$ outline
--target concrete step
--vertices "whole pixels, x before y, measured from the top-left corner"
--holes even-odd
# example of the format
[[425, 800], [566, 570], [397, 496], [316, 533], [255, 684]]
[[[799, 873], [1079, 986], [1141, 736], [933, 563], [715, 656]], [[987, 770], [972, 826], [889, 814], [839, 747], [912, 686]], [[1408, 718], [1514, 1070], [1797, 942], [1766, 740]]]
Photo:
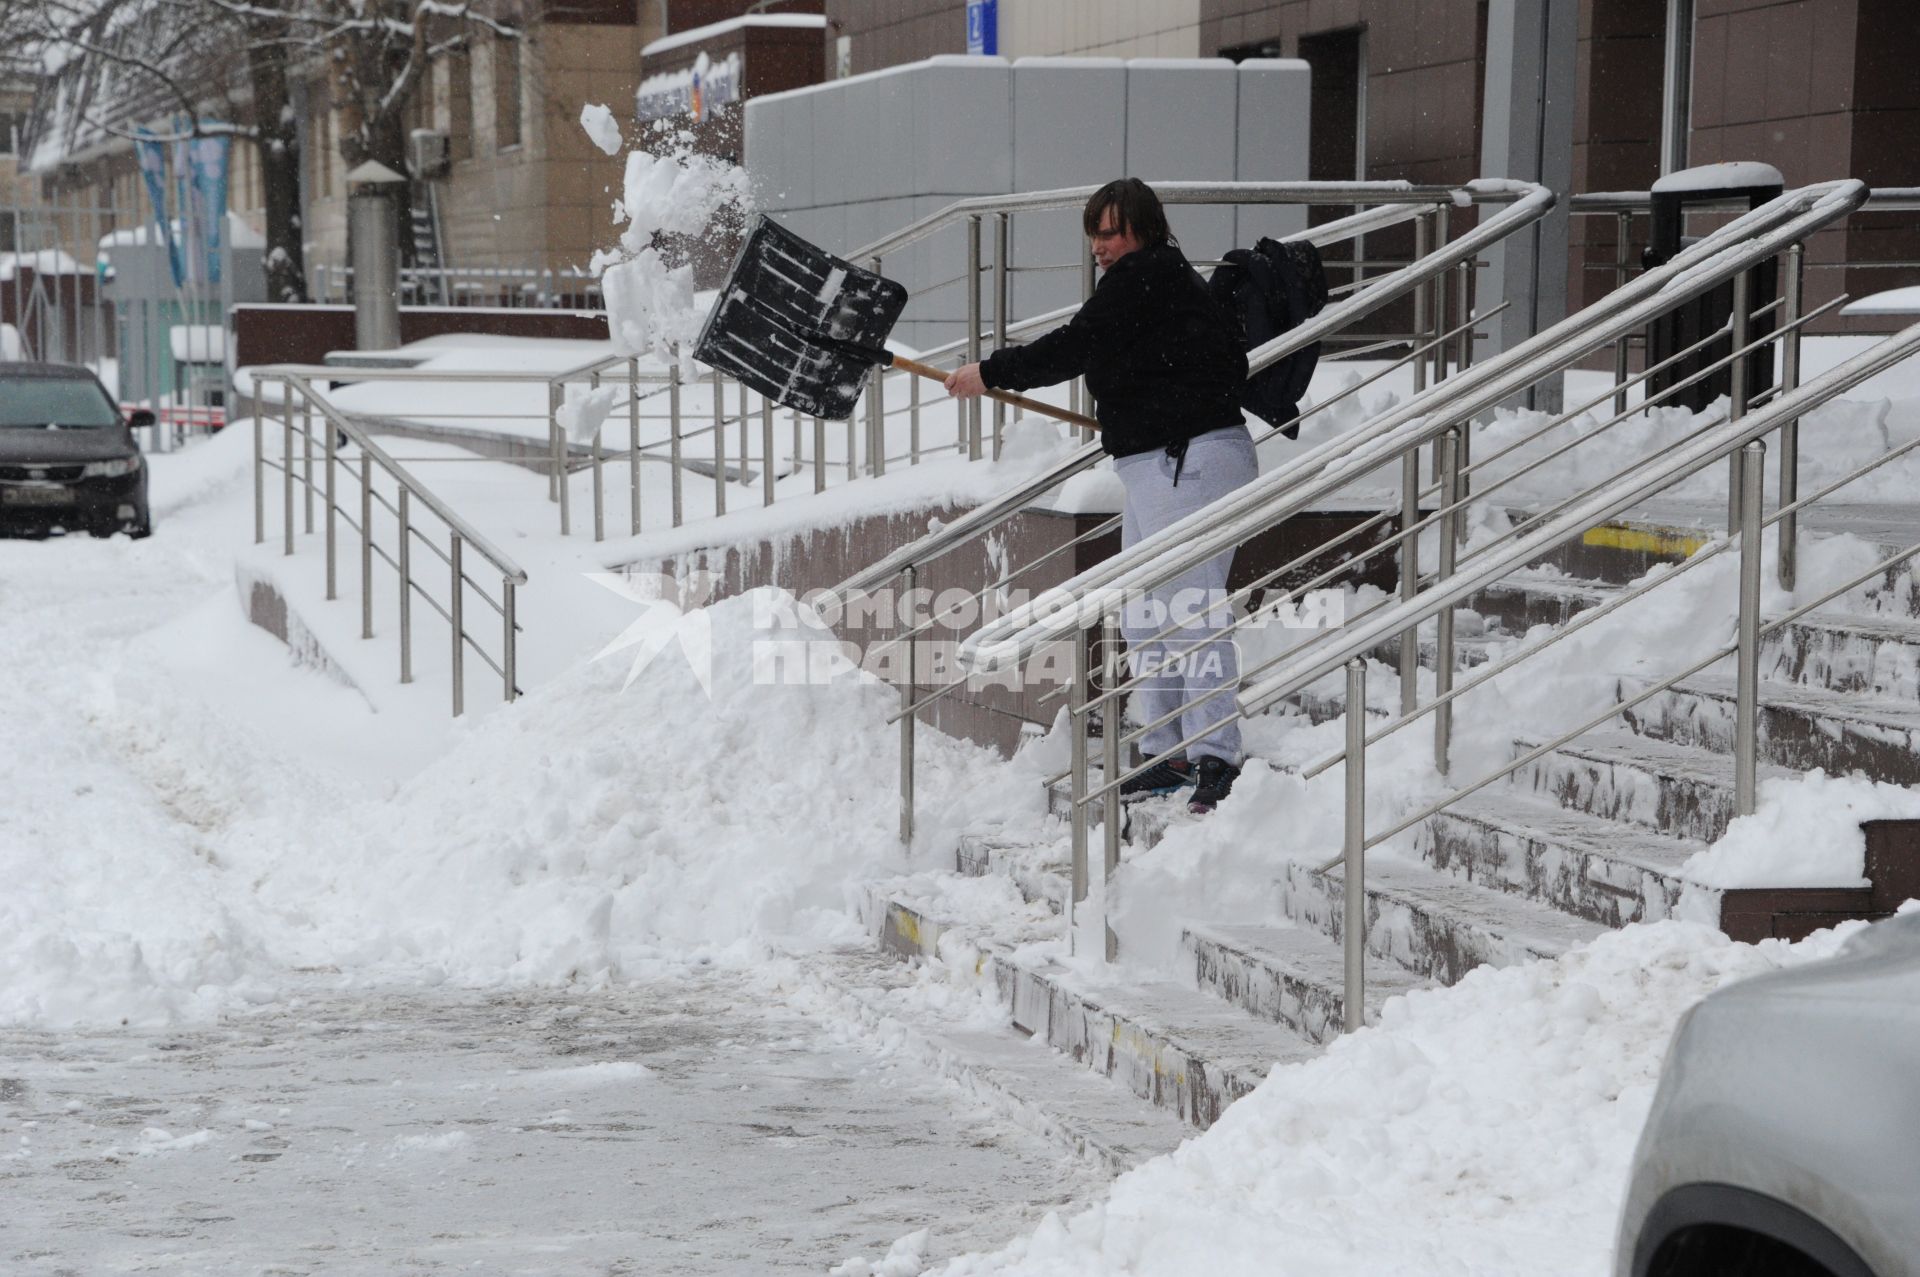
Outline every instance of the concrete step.
[[[1122, 804], [1122, 840], [1143, 849], [1154, 847], [1172, 826], [1179, 821], [1202, 818], [1194, 816], [1186, 810], [1186, 796], [1192, 790], [1183, 789], [1171, 795], [1144, 798]], [[1070, 822], [1072, 815], [1070, 788], [1065, 781], [1049, 789], [1049, 811], [1064, 822]], [[1090, 829], [1104, 829], [1104, 802], [1090, 804]], [[1096, 789], [1100, 783], [1100, 771], [1095, 769], [1091, 783]]]
[[[1819, 767], [1837, 775], [1861, 770], [1873, 779], [1907, 785], [1920, 783], [1920, 705], [1767, 680], [1760, 683], [1758, 741], [1761, 760], [1800, 772]], [[1692, 677], [1624, 712], [1631, 729], [1642, 735], [1725, 754], [1733, 753], [1737, 699], [1733, 676], [1704, 674]], [[1645, 685], [1623, 680], [1621, 685], [1630, 693]]]
[[1601, 582], [1530, 570], [1516, 573], [1469, 597], [1467, 604], [1487, 621], [1490, 627], [1511, 635], [1521, 635], [1537, 625], [1559, 626], [1580, 612], [1610, 600], [1619, 592], [1619, 587]]
[[[1102, 982], [1074, 972], [1057, 962], [987, 940], [978, 946], [980, 972], [991, 977], [1003, 1001], [1012, 1007], [1012, 1026], [1127, 1087], [1134, 1095], [1172, 1113], [1195, 1128], [1206, 1129], [1233, 1102], [1253, 1089], [1276, 1063], [1306, 1059], [1318, 1050], [1312, 1042], [1281, 1026], [1253, 1019], [1232, 1006], [1186, 985], [1157, 981]], [[885, 951], [906, 958], [936, 955], [943, 939], [964, 930], [933, 915], [926, 903], [896, 898], [872, 887], [863, 912], [869, 931]]]
[[1891, 700], [1920, 703], [1920, 621], [1904, 617], [1814, 611], [1770, 635], [1763, 650], [1762, 677], [1839, 692], [1861, 692]]
[[911, 971], [892, 956], [866, 950], [838, 955], [828, 972], [833, 986], [855, 1017], [896, 1049], [907, 1051], [932, 1071], [951, 1079], [1024, 1127], [1054, 1141], [1113, 1176], [1175, 1148], [1193, 1133], [1174, 1113], [1143, 1104], [1129, 1090], [1022, 1034], [953, 1021], [918, 999], [889, 996], [913, 985]]
[[1531, 901], [1570, 916], [1611, 927], [1670, 917], [1685, 884], [1678, 870], [1688, 857], [1706, 847], [1703, 841], [1669, 836], [1632, 824], [1562, 807], [1549, 800], [1510, 789], [1488, 789], [1466, 797], [1427, 823], [1418, 837], [1423, 856], [1436, 869], [1469, 882]]
[[[1523, 897], [1486, 887], [1431, 867], [1377, 856], [1367, 865], [1367, 951], [1440, 984], [1454, 984], [1476, 965], [1508, 965], [1558, 954], [1595, 938], [1609, 928], [1597, 922], [1569, 915]], [[1287, 866], [1281, 884], [1281, 910], [1286, 918], [1340, 940], [1343, 928], [1344, 873], [1337, 868], [1326, 873], [1297, 862]]]
[[[1721, 838], [1735, 812], [1732, 756], [1634, 733], [1623, 728], [1592, 732], [1522, 767], [1511, 776], [1511, 788], [1605, 820], [1625, 822], [1677, 838], [1709, 843]], [[1789, 769], [1765, 763], [1759, 769], [1762, 778], [1793, 776]], [[1515, 754], [1531, 751], [1541, 742], [1517, 738]]]
[[[1182, 931], [1182, 946], [1193, 962], [1197, 986], [1263, 1020], [1285, 1025], [1310, 1041], [1324, 1044], [1341, 1035], [1344, 1018], [1344, 955], [1340, 946], [1322, 932], [1287, 926], [1191, 926]], [[1375, 963], [1366, 971], [1366, 1020], [1376, 1023], [1381, 1005], [1389, 998], [1429, 983], [1395, 965]]]
[[1003, 876], [1009, 878], [1030, 903], [1042, 903], [1054, 914], [1063, 913], [1071, 889], [1070, 866], [1062, 856], [1058, 842], [1041, 843], [992, 831], [968, 831], [959, 836], [956, 851], [956, 872], [965, 877]]

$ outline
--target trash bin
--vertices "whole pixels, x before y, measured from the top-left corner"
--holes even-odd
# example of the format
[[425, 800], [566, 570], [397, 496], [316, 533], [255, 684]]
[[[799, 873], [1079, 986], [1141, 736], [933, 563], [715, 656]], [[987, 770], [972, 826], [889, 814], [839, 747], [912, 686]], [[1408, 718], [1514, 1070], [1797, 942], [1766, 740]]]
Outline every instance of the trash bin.
[[[1784, 182], [1779, 170], [1759, 162], [1728, 162], [1683, 170], [1658, 179], [1651, 190], [1651, 232], [1642, 265], [1649, 268], [1666, 263], [1697, 238], [1683, 235], [1685, 213], [1688, 207], [1732, 199], [1743, 200], [1748, 208], [1758, 207], [1783, 193]], [[1647, 366], [1659, 365], [1727, 323], [1732, 313], [1733, 284], [1730, 280], [1651, 323], [1647, 335]], [[1651, 398], [1725, 357], [1732, 348], [1729, 338], [1723, 336], [1649, 377], [1644, 393]], [[1731, 367], [1724, 367], [1675, 392], [1662, 403], [1698, 411], [1731, 392]], [[1770, 259], [1753, 268], [1748, 311], [1759, 311], [1777, 298], [1777, 264]], [[1746, 388], [1749, 400], [1774, 382], [1771, 345], [1749, 356]], [[1750, 322], [1750, 342], [1774, 330], [1776, 315], [1771, 312]]]

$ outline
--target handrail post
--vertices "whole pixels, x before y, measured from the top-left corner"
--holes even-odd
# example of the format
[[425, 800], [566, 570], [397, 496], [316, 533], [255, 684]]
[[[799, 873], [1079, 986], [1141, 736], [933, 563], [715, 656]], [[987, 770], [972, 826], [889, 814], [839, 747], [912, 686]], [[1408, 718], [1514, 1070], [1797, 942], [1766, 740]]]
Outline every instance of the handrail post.
[[743, 486], [746, 482], [746, 472], [751, 460], [750, 437], [748, 419], [749, 388], [744, 381], [736, 382], [739, 391], [738, 440], [738, 453], [741, 464]]
[[825, 419], [819, 416], [813, 416], [814, 490], [816, 494], [824, 491], [827, 484], [826, 438]]
[[[876, 367], [871, 370], [867, 407], [869, 443], [869, 473], [875, 476], [884, 475], [887, 462], [884, 368]], [[883, 261], [878, 257], [873, 257], [868, 265], [875, 275], [881, 274]]]
[[308, 536], [314, 532], [314, 490], [313, 477], [314, 461], [312, 397], [305, 397], [303, 403], [302, 431], [304, 531]]
[[[966, 266], [967, 272], [966, 305], [967, 328], [966, 341], [966, 363], [978, 363], [981, 357], [980, 329], [982, 310], [981, 287], [982, 227], [980, 214], [970, 214], [966, 220]], [[982, 458], [982, 416], [979, 396], [967, 400], [964, 411], [967, 424], [967, 454], [970, 461]]]
[[1762, 555], [1760, 546], [1765, 444], [1755, 439], [1740, 450], [1735, 459], [1742, 469], [1740, 521], [1740, 588], [1737, 645], [1737, 694], [1735, 748], [1735, 815], [1751, 815], [1756, 807], [1759, 642], [1761, 595]]
[[[993, 267], [994, 317], [994, 349], [995, 353], [1006, 348], [1009, 304], [1009, 285], [1008, 258], [1010, 239], [1010, 215], [1003, 212], [996, 214], [995, 237], [995, 251]], [[1007, 406], [996, 398], [993, 402], [993, 459], [998, 460], [1003, 453]]]
[[[1447, 378], [1448, 343], [1438, 340], [1447, 327], [1448, 307], [1447, 285], [1450, 272], [1444, 270], [1434, 276], [1431, 285], [1433, 293], [1432, 322], [1430, 331], [1423, 331], [1422, 342], [1432, 340], [1434, 344], [1431, 354], [1433, 369], [1433, 381], [1436, 385]], [[1449, 217], [1446, 205], [1438, 205], [1434, 211], [1435, 249], [1444, 250], [1449, 240]]]
[[762, 473], [763, 506], [770, 506], [775, 501], [775, 471], [774, 462], [775, 440], [775, 426], [772, 400], [764, 396], [761, 401]]
[[[294, 430], [292, 405], [289, 397], [284, 404], [282, 469], [284, 541], [284, 556], [294, 555], [295, 526], [294, 505]], [[291, 382], [283, 382], [283, 392], [290, 396]]]
[[677, 528], [683, 523], [682, 429], [681, 374], [677, 360], [670, 370], [669, 391], [669, 447], [672, 527]]
[[1347, 662], [1343, 916], [1344, 981], [1343, 990], [1343, 1031], [1351, 1033], [1365, 1025], [1365, 831], [1366, 667], [1364, 659], [1357, 656]]
[[[362, 640], [374, 637], [372, 575], [373, 553], [372, 508], [373, 510], [371, 455], [363, 450], [360, 471], [360, 506], [362, 609]], [[405, 484], [400, 484], [399, 489], [403, 502], [407, 490]]]
[[559, 426], [558, 415], [564, 389], [558, 381], [549, 381], [548, 386], [548, 443], [552, 461], [549, 478], [549, 501], [558, 502], [561, 473], [558, 451]]
[[464, 607], [463, 539], [458, 532], [451, 533], [449, 558], [451, 577], [451, 590], [449, 604], [452, 648], [451, 653], [452, 712], [455, 717], [462, 716], [464, 705]]
[[[1418, 394], [1427, 388], [1427, 358], [1418, 348], [1426, 342], [1430, 317], [1431, 283], [1422, 283], [1413, 290], [1412, 300], [1413, 310], [1412, 330], [1413, 334], [1412, 369], [1414, 394]], [[1429, 214], [1422, 214], [1413, 220], [1414, 245], [1413, 257], [1416, 261], [1424, 258], [1430, 251], [1432, 229]]]
[[[1412, 530], [1419, 521], [1419, 449], [1413, 446], [1403, 454], [1401, 469], [1401, 515], [1398, 530], [1402, 536], [1399, 551], [1400, 596], [1404, 602], [1417, 597], [1419, 574], [1416, 533]], [[1400, 685], [1401, 714], [1411, 714], [1418, 706], [1418, 626], [1411, 626], [1401, 634], [1398, 666]]]
[[1085, 799], [1089, 791], [1088, 729], [1089, 725], [1088, 703], [1091, 699], [1090, 647], [1092, 640], [1091, 632], [1081, 628], [1073, 638], [1073, 679], [1068, 719], [1071, 756], [1070, 774], [1071, 884], [1066, 912], [1069, 954], [1078, 953], [1078, 909], [1088, 895], [1088, 812]]
[[921, 443], [920, 377], [910, 375], [908, 379], [909, 401], [909, 466], [916, 466], [920, 463]]
[[858, 476], [858, 452], [857, 427], [853, 416], [850, 412], [846, 422], [846, 477], [849, 482], [856, 480]]
[[[907, 639], [904, 676], [901, 683], [901, 703], [903, 711], [900, 721], [900, 795], [899, 832], [902, 848], [911, 851], [913, 841], [915, 796], [915, 715], [912, 710], [916, 694], [915, 640]], [[910, 564], [901, 573], [903, 591], [895, 616], [902, 629], [911, 630], [910, 607], [917, 576], [916, 568]]]
[[[1121, 797], [1116, 782], [1121, 773], [1120, 743], [1124, 732], [1121, 702], [1117, 698], [1108, 700], [1102, 714], [1103, 845], [1103, 883], [1101, 915], [1104, 935], [1104, 959], [1111, 963], [1117, 956], [1117, 937], [1112, 927], [1114, 881], [1120, 860], [1121, 822]], [[1108, 613], [1102, 620], [1103, 673], [1101, 693], [1107, 696], [1125, 680], [1121, 664], [1119, 618], [1117, 613]]]
[[[1449, 508], [1458, 500], [1460, 428], [1452, 426], [1437, 440], [1440, 468], [1439, 500], [1444, 512], [1439, 519], [1437, 581], [1444, 586], [1455, 572], [1458, 514]], [[1436, 617], [1435, 695], [1441, 702], [1434, 710], [1434, 756], [1437, 770], [1444, 776], [1450, 770], [1450, 750], [1453, 704], [1445, 698], [1452, 688], [1454, 669], [1455, 621], [1453, 608], [1442, 608]]]
[[723, 395], [724, 388], [721, 371], [714, 369], [712, 376], [712, 426], [715, 516], [725, 515], [726, 510], [726, 484], [724, 410]]
[[336, 442], [339, 432], [327, 421], [327, 431], [324, 443], [324, 523], [325, 545], [325, 599], [333, 602], [337, 597], [336, 583], [337, 577], [336, 460]]
[[628, 359], [629, 393], [628, 415], [629, 433], [630, 530], [634, 536], [642, 532], [641, 480], [641, 443], [639, 362], [637, 358]]
[[[1625, 384], [1630, 372], [1629, 335], [1624, 333], [1614, 342], [1614, 375], [1616, 391], [1612, 402], [1615, 416], [1624, 415], [1628, 408], [1628, 390]], [[1628, 282], [1630, 267], [1629, 251], [1631, 231], [1631, 212], [1621, 212], [1616, 215], [1616, 251], [1614, 265], [1614, 286], [1616, 290]]]
[[[1784, 293], [1785, 299], [1781, 356], [1780, 394], [1789, 396], [1800, 384], [1801, 332], [1799, 321], [1803, 306], [1804, 244], [1796, 242], [1789, 247]], [[1798, 438], [1798, 417], [1783, 422], [1779, 431], [1779, 508], [1784, 511], [1797, 500]], [[1778, 580], [1781, 588], [1790, 591], [1795, 587], [1797, 572], [1797, 512], [1787, 512], [1778, 519]]]
[[[1750, 331], [1750, 292], [1751, 272], [1742, 270], [1734, 276], [1732, 282], [1732, 323], [1731, 350], [1737, 352], [1748, 343]], [[1747, 356], [1735, 353], [1730, 364], [1730, 400], [1728, 421], [1737, 420], [1746, 414], [1748, 394]], [[1742, 508], [1740, 486], [1744, 471], [1740, 456], [1730, 458], [1728, 530], [1738, 527]]]
[[[603, 425], [596, 425], [592, 440], [592, 489], [594, 536], [595, 543], [605, 540], [604, 483], [603, 469], [604, 453], [602, 438]], [[600, 387], [600, 374], [596, 371], [591, 377], [591, 389], [597, 391]]]
[[255, 545], [263, 544], [265, 536], [263, 433], [261, 378], [254, 378], [253, 398], [253, 463]]
[[400, 683], [408, 684], [412, 683], [411, 638], [411, 545], [410, 490], [403, 484], [399, 489], [397, 502], [399, 539], [396, 558], [399, 577], [398, 614], [400, 650]]
[[503, 649], [502, 654], [502, 666], [505, 702], [513, 702], [517, 697], [517, 657], [516, 586], [511, 577], [502, 576]]

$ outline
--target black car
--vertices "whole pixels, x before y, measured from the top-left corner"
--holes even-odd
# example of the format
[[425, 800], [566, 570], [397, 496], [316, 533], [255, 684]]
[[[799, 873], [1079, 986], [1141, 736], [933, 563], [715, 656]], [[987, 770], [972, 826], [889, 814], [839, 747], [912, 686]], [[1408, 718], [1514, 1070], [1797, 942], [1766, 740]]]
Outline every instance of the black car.
[[138, 409], [126, 420], [98, 378], [87, 369], [57, 364], [0, 362], [0, 534], [39, 536], [84, 530], [99, 538], [121, 530], [136, 538], [151, 533], [146, 467], [130, 429], [154, 423], [152, 413]]

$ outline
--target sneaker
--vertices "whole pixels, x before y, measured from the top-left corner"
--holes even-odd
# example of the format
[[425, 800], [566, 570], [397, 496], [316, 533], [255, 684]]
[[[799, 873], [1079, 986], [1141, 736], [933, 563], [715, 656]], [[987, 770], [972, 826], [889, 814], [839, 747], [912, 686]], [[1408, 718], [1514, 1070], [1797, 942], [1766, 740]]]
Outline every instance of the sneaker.
[[1229, 793], [1241, 769], [1213, 756], [1202, 756], [1196, 763], [1197, 785], [1189, 803], [1189, 811], [1198, 814], [1210, 813]]
[[1120, 787], [1122, 799], [1170, 794], [1182, 787], [1196, 784], [1191, 764], [1184, 757], [1160, 761], [1144, 771], [1123, 781]]

